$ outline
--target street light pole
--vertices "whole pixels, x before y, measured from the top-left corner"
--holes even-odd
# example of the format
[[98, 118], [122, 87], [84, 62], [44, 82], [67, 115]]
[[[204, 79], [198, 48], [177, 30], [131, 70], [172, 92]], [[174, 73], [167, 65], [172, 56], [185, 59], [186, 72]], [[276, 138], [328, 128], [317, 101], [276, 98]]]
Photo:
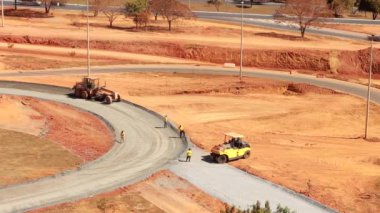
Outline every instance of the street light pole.
[[4, 0], [1, 0], [1, 8], [2, 22], [2, 27], [4, 27]]
[[367, 100], [366, 116], [365, 127], [365, 134], [364, 139], [367, 139], [368, 137], [368, 127], [369, 119], [370, 101], [370, 97], [371, 93], [370, 92], [371, 84], [371, 80], [373, 65], [373, 43], [374, 35], [371, 35], [371, 41], [370, 58], [370, 66], [368, 76], [368, 83]]
[[90, 34], [89, 26], [90, 28], [89, 21], [89, 0], [87, 0], [87, 76], [90, 77], [90, 70], [91, 72], [90, 67], [90, 37], [89, 32]]
[[242, 74], [243, 58], [243, 20], [244, 4], [244, 0], [242, 0], [241, 3], [241, 36], [240, 53], [240, 83], [242, 80]]

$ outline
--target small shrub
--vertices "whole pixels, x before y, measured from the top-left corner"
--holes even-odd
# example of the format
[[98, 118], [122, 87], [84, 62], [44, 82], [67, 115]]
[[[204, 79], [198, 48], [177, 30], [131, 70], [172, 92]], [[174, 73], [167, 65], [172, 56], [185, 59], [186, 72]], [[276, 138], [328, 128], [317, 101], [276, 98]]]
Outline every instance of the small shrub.
[[8, 43], [8, 48], [13, 48], [14, 47], [14, 43]]
[[290, 208], [286, 207], [283, 207], [279, 204], [277, 207], [276, 211], [271, 211], [269, 201], [267, 201], [266, 200], [265, 205], [262, 209], [260, 201], [257, 201], [256, 204], [252, 205], [252, 207], [248, 209], [244, 210], [239, 209], [234, 206], [228, 206], [230, 205], [226, 204], [224, 210], [219, 211], [222, 213], [295, 213], [295, 211], [291, 211]]

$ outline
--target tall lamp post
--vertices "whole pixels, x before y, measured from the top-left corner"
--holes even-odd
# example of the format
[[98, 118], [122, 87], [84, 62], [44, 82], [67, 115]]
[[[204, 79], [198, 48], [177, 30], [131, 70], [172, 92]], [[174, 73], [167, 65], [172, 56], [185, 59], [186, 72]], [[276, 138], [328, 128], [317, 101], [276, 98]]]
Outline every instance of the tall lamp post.
[[89, 34], [90, 32], [89, 27], [90, 29], [89, 20], [89, 0], [87, 0], [87, 77], [90, 77], [90, 70], [91, 72], [90, 67], [90, 36]]
[[1, 0], [1, 14], [2, 18], [1, 16], [2, 20], [2, 25], [0, 26], [4, 27], [4, 0]]
[[242, 80], [242, 76], [243, 78], [242, 74], [243, 58], [243, 21], [244, 5], [244, 0], [242, 0], [241, 3], [241, 35], [240, 52], [240, 83]]
[[367, 139], [368, 137], [368, 126], [369, 120], [370, 102], [370, 95], [371, 95], [370, 91], [371, 85], [371, 81], [373, 65], [373, 45], [374, 35], [372, 35], [370, 36], [371, 40], [370, 57], [370, 66], [368, 76], [368, 83], [367, 100], [366, 116], [365, 125], [365, 134], [364, 138]]

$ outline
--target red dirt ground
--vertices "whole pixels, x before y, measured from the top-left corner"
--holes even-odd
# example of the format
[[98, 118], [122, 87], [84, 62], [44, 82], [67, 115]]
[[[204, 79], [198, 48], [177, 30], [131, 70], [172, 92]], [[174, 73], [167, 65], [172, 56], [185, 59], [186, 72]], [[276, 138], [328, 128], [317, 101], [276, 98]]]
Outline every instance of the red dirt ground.
[[3, 119], [0, 122], [0, 127], [4, 127], [10, 129], [14, 129], [9, 126], [9, 120], [21, 116], [20, 113], [16, 113], [12, 114], [12, 111], [19, 112], [32, 111], [29, 115], [29, 122], [27, 118], [21, 121], [26, 123], [26, 125], [18, 124], [14, 124], [18, 126], [17, 131], [26, 132], [37, 124], [36, 128], [40, 128], [39, 132], [33, 131], [44, 138], [59, 144], [84, 161], [90, 161], [98, 158], [109, 150], [113, 142], [113, 136], [108, 126], [95, 116], [87, 112], [81, 111], [73, 107], [63, 104], [48, 101], [44, 101], [26, 97], [1, 96], [2, 101], [1, 105], [8, 104], [14, 102], [21, 103], [12, 106], [16, 106], [5, 113], [2, 117], [10, 116], [9, 119]]
[[100, 212], [100, 203], [105, 203], [106, 208], [105, 212], [161, 212], [184, 212], [188, 213], [195, 212], [219, 212], [224, 207], [223, 203], [200, 190], [192, 185], [187, 181], [179, 177], [168, 171], [162, 171], [153, 175], [146, 180], [133, 185], [116, 190], [112, 192], [102, 194], [76, 202], [63, 204], [29, 212], [32, 213], [47, 213], [70, 212], [87, 213]]
[[[314, 50], [294, 49], [276, 49], [278, 50], [263, 49], [259, 50], [255, 49], [246, 49], [244, 52], [244, 66], [256, 67], [273, 69], [321, 71], [324, 72], [336, 72], [344, 74], [358, 74], [366, 72], [369, 62], [368, 58], [369, 50], [347, 51]], [[220, 64], [227, 62], [232, 62], [239, 65], [240, 57], [240, 50], [235, 48], [231, 48], [212, 46], [189, 44], [182, 44], [167, 42], [137, 41], [129, 42], [92, 40], [91, 47], [95, 49], [108, 50], [162, 56], [174, 57], [198, 61]], [[25, 36], [0, 36], [0, 42], [12, 43], [41, 45], [76, 48], [85, 48], [87, 44], [85, 40], [73, 40], [61, 38], [49, 38]], [[377, 57], [380, 53], [379, 49], [375, 49], [374, 73], [380, 73], [380, 57]]]

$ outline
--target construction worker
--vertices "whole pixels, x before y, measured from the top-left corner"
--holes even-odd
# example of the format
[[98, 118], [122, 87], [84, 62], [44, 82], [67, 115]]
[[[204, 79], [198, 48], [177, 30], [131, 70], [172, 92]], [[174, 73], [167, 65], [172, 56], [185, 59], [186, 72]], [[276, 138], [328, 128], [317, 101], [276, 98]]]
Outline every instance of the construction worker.
[[121, 143], [122, 142], [126, 141], [125, 140], [125, 133], [123, 129], [120, 134]]
[[185, 133], [184, 128], [182, 125], [179, 125], [178, 129], [180, 132], [180, 138], [185, 137]]
[[168, 118], [166, 114], [164, 117], [164, 128], [167, 128]]
[[186, 162], [190, 162], [192, 156], [192, 152], [191, 148], [189, 148], [186, 154], [187, 158], [186, 156]]

